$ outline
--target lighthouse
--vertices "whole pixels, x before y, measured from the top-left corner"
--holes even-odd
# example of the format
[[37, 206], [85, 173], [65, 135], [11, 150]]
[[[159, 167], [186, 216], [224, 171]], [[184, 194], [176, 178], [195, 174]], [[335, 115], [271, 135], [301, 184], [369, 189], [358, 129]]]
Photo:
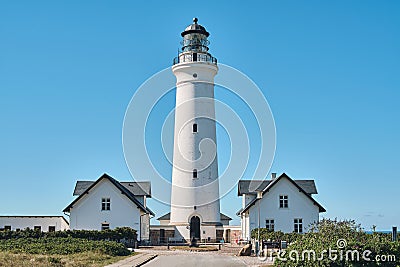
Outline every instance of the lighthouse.
[[183, 39], [181, 43], [182, 46], [177, 57], [173, 61], [172, 71], [176, 78], [176, 97], [172, 178], [170, 224], [175, 226], [175, 236], [179, 236], [187, 240], [194, 238], [201, 239], [216, 240], [216, 227], [221, 225], [219, 191], [216, 128], [214, 90], [214, 78], [218, 71], [217, 60], [209, 53], [209, 32], [198, 23], [198, 19], [194, 18], [192, 23], [181, 33]]

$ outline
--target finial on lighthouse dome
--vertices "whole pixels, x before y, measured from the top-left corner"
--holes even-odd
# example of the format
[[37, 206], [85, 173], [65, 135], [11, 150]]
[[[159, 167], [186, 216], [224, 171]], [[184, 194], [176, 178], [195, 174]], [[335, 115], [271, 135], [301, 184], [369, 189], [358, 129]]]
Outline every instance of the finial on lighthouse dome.
[[186, 28], [181, 34], [182, 38], [183, 37], [188, 34], [196, 33], [205, 35], [207, 37], [209, 36], [209, 32], [206, 31], [205, 27], [201, 26], [203, 25], [198, 24], [198, 18], [194, 17], [196, 18], [193, 18], [193, 23], [186, 27]]

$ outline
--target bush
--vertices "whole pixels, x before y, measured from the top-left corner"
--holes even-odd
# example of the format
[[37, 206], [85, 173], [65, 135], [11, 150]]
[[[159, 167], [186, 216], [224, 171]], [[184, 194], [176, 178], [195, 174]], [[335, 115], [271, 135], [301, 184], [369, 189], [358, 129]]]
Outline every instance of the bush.
[[[301, 234], [295, 233], [284, 233], [280, 231], [271, 231], [265, 228], [260, 228], [260, 240], [262, 240], [281, 241], [282, 240], [290, 242], [288, 243], [295, 242]], [[258, 229], [253, 229], [251, 233], [251, 238], [256, 239], [258, 234]]]
[[[329, 220], [325, 219], [319, 223], [312, 226], [311, 231], [302, 235], [298, 235], [296, 240], [290, 244], [283, 257], [287, 261], [278, 259], [275, 260], [275, 266], [368, 266], [398, 266], [400, 258], [400, 242], [391, 242], [391, 238], [390, 234], [375, 233], [369, 234], [363, 231], [360, 226], [353, 221], [345, 221]], [[378, 262], [374, 260], [377, 255], [394, 255], [395, 261]], [[362, 258], [363, 252], [368, 250], [371, 251], [371, 255], [365, 255], [373, 261], [367, 261]], [[354, 259], [351, 254], [347, 255], [347, 251], [355, 251], [359, 251], [359, 261], [356, 256]], [[306, 252], [303, 258], [302, 253], [306, 251], [315, 251], [315, 259]], [[329, 250], [338, 250], [330, 257], [328, 257]], [[336, 260], [333, 256], [337, 255]], [[341, 244], [338, 240], [342, 240]]]
[[130, 252], [123, 244], [112, 241], [103, 241], [87, 240], [82, 238], [62, 237], [54, 237], [34, 238], [30, 237], [28, 238], [6, 239], [0, 240], [0, 251], [9, 251], [15, 253], [43, 254], [50, 255], [56, 255], [54, 254], [65, 255], [90, 251], [94, 252], [98, 252], [112, 256], [125, 256], [130, 254]]
[[120, 228], [117, 228], [113, 230], [105, 230], [101, 231], [91, 230], [72, 230], [52, 232], [43, 232], [35, 230], [29, 229], [30, 228], [20, 231], [0, 231], [0, 239], [32, 238], [41, 238], [54, 237], [67, 238], [65, 237], [79, 238], [91, 240], [110, 240], [119, 241], [123, 239], [130, 240], [136, 240], [137, 238], [136, 230], [128, 227], [124, 227]]

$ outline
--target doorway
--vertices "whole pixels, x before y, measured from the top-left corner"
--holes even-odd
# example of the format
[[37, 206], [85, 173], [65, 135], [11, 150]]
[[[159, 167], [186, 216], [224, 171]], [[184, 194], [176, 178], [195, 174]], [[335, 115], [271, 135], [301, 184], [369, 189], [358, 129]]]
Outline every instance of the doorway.
[[165, 236], [165, 229], [160, 229], [160, 243], [166, 243]]
[[190, 238], [192, 239], [194, 236], [196, 239], [200, 239], [200, 218], [197, 216], [193, 216], [190, 221]]

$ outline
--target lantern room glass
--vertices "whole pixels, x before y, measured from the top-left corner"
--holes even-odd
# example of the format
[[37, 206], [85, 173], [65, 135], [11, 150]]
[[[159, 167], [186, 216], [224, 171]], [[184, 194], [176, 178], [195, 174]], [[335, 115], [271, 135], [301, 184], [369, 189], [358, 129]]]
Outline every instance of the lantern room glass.
[[210, 49], [208, 48], [209, 42], [206, 35], [198, 33], [191, 33], [185, 35], [183, 41], [181, 42], [182, 46], [182, 52], [206, 52]]

